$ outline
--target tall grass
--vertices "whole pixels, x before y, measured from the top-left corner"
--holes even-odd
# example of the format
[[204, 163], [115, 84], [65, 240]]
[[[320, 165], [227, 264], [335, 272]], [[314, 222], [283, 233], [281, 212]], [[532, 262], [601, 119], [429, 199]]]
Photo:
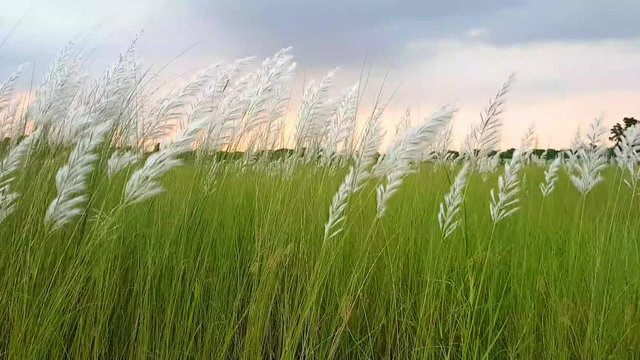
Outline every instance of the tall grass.
[[[54, 233], [43, 221], [48, 199], [54, 195], [55, 161], [35, 156], [14, 186], [22, 194], [15, 213], [2, 224], [0, 250], [0, 294], [2, 353], [11, 358], [155, 358], [302, 357], [524, 357], [528, 358], [607, 357], [633, 357], [639, 349], [637, 305], [639, 290], [637, 233], [640, 223], [635, 215], [638, 206], [622, 196], [616, 206], [602, 207], [614, 186], [614, 170], [607, 171], [605, 184], [588, 195], [584, 214], [578, 213], [580, 198], [566, 176], [560, 176], [555, 193], [546, 199], [543, 218], [537, 216], [543, 199], [536, 186], [543, 176], [541, 169], [528, 169], [521, 210], [494, 226], [488, 211], [490, 182], [484, 183], [476, 173], [470, 178], [460, 229], [443, 240], [437, 223], [438, 201], [450, 184], [444, 168], [421, 167], [420, 172], [410, 177], [389, 204], [387, 215], [377, 221], [374, 189], [370, 186], [352, 200], [344, 230], [327, 246], [322, 238], [326, 209], [343, 175], [301, 167], [290, 179], [224, 165], [218, 172], [215, 192], [202, 193], [197, 168], [189, 165], [166, 176], [166, 193], [147, 203], [135, 204], [122, 211], [113, 211], [123, 191], [125, 174], [119, 175], [107, 189], [96, 186], [89, 203], [96, 213]], [[92, 184], [107, 183], [105, 170], [95, 175]]]
[[0, 92], [1, 114], [11, 118], [0, 174], [0, 359], [92, 359], [360, 358], [634, 358], [640, 356], [640, 264], [637, 186], [637, 129], [630, 129], [615, 152], [619, 167], [607, 166], [600, 121], [596, 121], [586, 139], [578, 138], [572, 151], [547, 164], [546, 159], [532, 160], [533, 126], [513, 158], [502, 165], [494, 151], [499, 145], [503, 108], [513, 77], [502, 87], [464, 143], [461, 158], [449, 156], [453, 110], [446, 108], [412, 128], [408, 114], [386, 154], [378, 154], [385, 131], [380, 123], [386, 103], [380, 95], [370, 115], [357, 110], [364, 88], [352, 86], [334, 100], [328, 96], [333, 72], [317, 85], [308, 85], [295, 126], [294, 151], [273, 151], [286, 145], [284, 116], [294, 64], [287, 48], [248, 71], [247, 59], [207, 68], [166, 95], [156, 95], [152, 77], [134, 57], [135, 41], [95, 84], [82, 79], [79, 50], [73, 44], [62, 51], [23, 118], [10, 111], [16, 74]]

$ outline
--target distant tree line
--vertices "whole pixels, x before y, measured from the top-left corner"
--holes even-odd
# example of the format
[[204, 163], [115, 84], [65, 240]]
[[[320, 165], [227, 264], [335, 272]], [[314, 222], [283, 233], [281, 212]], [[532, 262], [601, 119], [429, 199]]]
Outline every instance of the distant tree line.
[[[612, 135], [608, 138], [614, 143], [610, 150], [609, 156], [613, 156], [613, 149], [618, 146], [626, 130], [633, 126], [640, 125], [640, 120], [638, 120], [633, 117], [625, 117], [621, 123], [617, 123], [611, 128], [610, 133]], [[560, 154], [564, 151], [550, 148], [548, 149], [535, 149], [532, 154], [539, 157], [543, 157], [547, 160], [555, 159]], [[515, 149], [513, 148], [500, 152], [500, 159], [511, 159]], [[459, 155], [457, 151], [451, 151], [455, 158]], [[498, 152], [492, 152], [491, 156], [495, 155]]]
[[[610, 150], [610, 156], [613, 156], [613, 149], [618, 146], [626, 130], [633, 126], [640, 125], [640, 121], [632, 117], [625, 117], [621, 123], [617, 123], [611, 128], [610, 132], [611, 136], [608, 138], [614, 143]], [[291, 156], [295, 151], [291, 149], [283, 148], [282, 149], [272, 150], [260, 152], [256, 155], [267, 155], [268, 160], [275, 160]], [[558, 155], [563, 153], [563, 150], [550, 148], [546, 149], [533, 149], [532, 155], [549, 160], [555, 159]], [[216, 157], [230, 159], [241, 159], [244, 152], [238, 151], [231, 153], [223, 151], [219, 151], [212, 155]], [[11, 138], [6, 138], [0, 141], [0, 154], [5, 152], [11, 147]], [[504, 151], [499, 152], [500, 160], [507, 160], [512, 158], [515, 148], [511, 148]], [[450, 158], [454, 159], [460, 156], [459, 151], [449, 150]], [[160, 145], [158, 142], [152, 152], [159, 151]], [[493, 150], [488, 156], [494, 156], [499, 153]], [[182, 157], [189, 158], [193, 154], [186, 154]]]

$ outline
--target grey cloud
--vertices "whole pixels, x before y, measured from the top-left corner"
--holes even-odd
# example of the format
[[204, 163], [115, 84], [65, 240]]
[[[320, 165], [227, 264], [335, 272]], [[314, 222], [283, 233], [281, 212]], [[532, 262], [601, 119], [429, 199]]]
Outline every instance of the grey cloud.
[[367, 56], [373, 58], [383, 57], [396, 54], [408, 40], [447, 32], [453, 23], [457, 27], [461, 14], [470, 18], [481, 14], [516, 6], [522, 1], [504, 0], [482, 0], [422, 1], [364, 0], [342, 1], [333, 0], [319, 1], [286, 0], [264, 1], [257, 0], [237, 1], [211, 1], [197, 0], [191, 4], [195, 18], [229, 30], [236, 41], [255, 51], [269, 51], [279, 47], [291, 45], [296, 48], [299, 59], [305, 63], [324, 62], [360, 62]]
[[293, 45], [300, 60], [306, 63], [338, 64], [360, 62], [367, 56], [372, 59], [398, 59], [405, 43], [415, 40], [429, 40], [466, 37], [470, 29], [481, 27], [488, 30], [481, 40], [500, 46], [506, 46], [518, 43], [541, 41], [582, 41], [639, 37], [640, 31], [636, 18], [640, 10], [640, 2], [635, 0], [542, 0], [534, 1], [482, 0], [474, 1], [462, 0], [444, 1], [342, 0], [309, 1], [297, 0], [275, 0], [215, 1], [195, 0], [190, 4], [193, 16], [204, 22], [210, 22], [228, 30], [235, 42], [243, 44], [247, 49], [264, 53], [283, 46]]
[[552, 41], [581, 41], [636, 38], [640, 36], [640, 26], [638, 26], [638, 14], [640, 14], [640, 2], [625, 0], [573, 0], [557, 1], [545, 0], [529, 3], [520, 7], [507, 9], [488, 15], [478, 20], [485, 23], [489, 31], [488, 40], [498, 45], [508, 45], [516, 43]]

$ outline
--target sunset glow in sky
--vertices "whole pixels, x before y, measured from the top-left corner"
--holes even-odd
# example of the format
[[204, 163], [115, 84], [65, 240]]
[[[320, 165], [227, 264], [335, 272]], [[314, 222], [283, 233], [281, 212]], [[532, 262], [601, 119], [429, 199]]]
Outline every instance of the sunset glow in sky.
[[397, 90], [385, 120], [390, 128], [408, 106], [415, 116], [426, 116], [438, 105], [453, 103], [461, 109], [455, 120], [454, 136], [460, 140], [505, 79], [513, 72], [518, 75], [506, 107], [503, 148], [517, 145], [521, 136], [532, 121], [536, 123], [540, 147], [563, 147], [568, 145], [577, 127], [586, 127], [594, 118], [602, 115], [609, 126], [627, 116], [640, 117], [640, 29], [637, 18], [640, 13], [640, 0], [515, 0], [454, 0], [450, 1], [336, 0], [309, 1], [297, 0], [127, 0], [0, 0], [0, 78], [6, 78], [20, 63], [31, 63], [36, 83], [56, 54], [57, 50], [78, 33], [94, 32], [90, 68], [100, 69], [112, 61], [140, 29], [140, 54], [145, 63], [161, 66], [187, 50], [166, 72], [173, 75], [183, 74], [211, 63], [252, 55], [267, 56], [286, 46], [292, 46], [299, 66], [294, 92], [299, 94], [305, 79], [318, 78], [335, 67], [340, 67], [335, 86], [336, 93], [357, 81], [364, 65], [371, 66], [371, 97], [388, 74], [385, 88], [389, 94]]

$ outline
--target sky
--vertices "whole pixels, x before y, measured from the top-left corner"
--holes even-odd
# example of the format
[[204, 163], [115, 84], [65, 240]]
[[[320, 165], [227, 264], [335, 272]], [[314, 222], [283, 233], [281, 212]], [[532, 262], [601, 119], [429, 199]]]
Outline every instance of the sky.
[[305, 81], [320, 77], [337, 66], [336, 93], [359, 80], [364, 69], [369, 75], [369, 90], [372, 100], [381, 87], [392, 99], [384, 121], [391, 129], [407, 107], [411, 108], [414, 123], [443, 104], [451, 103], [460, 108], [454, 123], [455, 140], [460, 141], [494, 94], [512, 72], [518, 76], [505, 108], [502, 148], [516, 146], [531, 123], [535, 123], [539, 139], [538, 147], [567, 147], [577, 127], [586, 128], [594, 118], [602, 116], [609, 126], [627, 116], [640, 117], [640, 28], [637, 17], [640, 12], [640, 0], [439, 0], [315, 0], [24, 0], [0, 0], [0, 79], [6, 78], [20, 63], [29, 62], [37, 82], [62, 46], [79, 33], [92, 33], [92, 52], [90, 67], [98, 69], [112, 62], [133, 36], [140, 32], [140, 52], [144, 63], [167, 67], [167, 76], [179, 76], [206, 65], [251, 55], [265, 57], [291, 45], [299, 67], [293, 94], [299, 94]]

